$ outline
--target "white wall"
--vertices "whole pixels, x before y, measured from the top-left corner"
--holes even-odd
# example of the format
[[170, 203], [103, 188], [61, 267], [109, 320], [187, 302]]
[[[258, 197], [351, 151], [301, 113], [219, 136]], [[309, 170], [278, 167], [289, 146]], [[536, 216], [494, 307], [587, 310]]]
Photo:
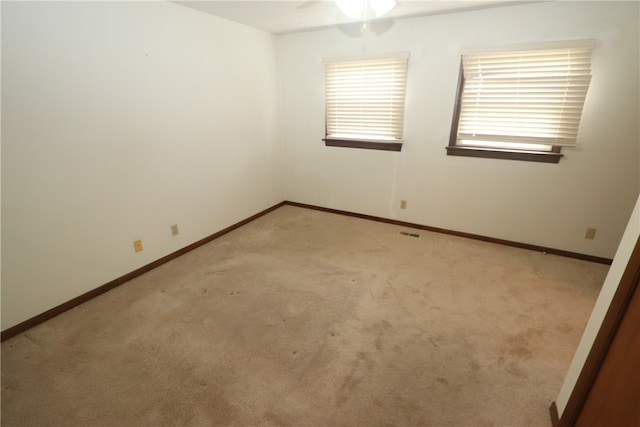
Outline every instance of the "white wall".
[[[168, 2], [2, 2], [2, 326], [3, 330], [282, 201], [275, 36]], [[143, 239], [144, 251], [136, 255], [131, 244], [134, 239]], [[180, 236], [171, 237], [170, 224], [179, 223]]]
[[606, 278], [573, 359], [556, 402], [560, 417], [565, 409], [568, 401], [602, 324], [635, 246], [640, 236], [640, 197], [633, 211], [611, 267]]
[[[609, 258], [613, 256], [640, 188], [639, 162], [640, 158], [638, 66], [639, 40], [638, 24], [639, 8], [638, 2], [548, 2], [401, 20], [397, 20], [385, 33], [375, 34], [375, 27], [362, 38], [350, 36], [353, 28], [332, 29], [281, 36], [278, 40], [282, 110], [285, 199], [289, 200], [554, 248]], [[597, 42], [593, 57], [593, 78], [584, 110], [578, 149], [562, 149], [565, 156], [559, 164], [549, 164], [446, 156], [459, 68], [461, 47], [490, 44], [500, 44], [585, 38], [595, 38]], [[328, 147], [320, 140], [324, 136], [323, 57], [393, 51], [410, 51], [405, 124], [405, 144], [401, 153]], [[598, 228], [594, 241], [583, 239], [587, 227]], [[400, 200], [408, 200], [407, 210], [399, 210]]]
[[[398, 20], [384, 33], [353, 37], [353, 27], [309, 32], [278, 37], [167, 2], [2, 2], [2, 329], [8, 328], [285, 199], [612, 258], [639, 190], [638, 3], [551, 2], [402, 20]], [[598, 42], [594, 55], [594, 76], [584, 112], [580, 148], [564, 150], [565, 158], [557, 165], [446, 156], [461, 46], [594, 37]], [[324, 130], [323, 57], [405, 50], [411, 51], [404, 147], [401, 153], [325, 147], [321, 140]], [[598, 228], [596, 241], [583, 239], [585, 227]], [[141, 238], [146, 250], [135, 255], [131, 241]], [[168, 226], [178, 222], [182, 234], [171, 238]], [[399, 200], [408, 200], [408, 210], [399, 210]]]

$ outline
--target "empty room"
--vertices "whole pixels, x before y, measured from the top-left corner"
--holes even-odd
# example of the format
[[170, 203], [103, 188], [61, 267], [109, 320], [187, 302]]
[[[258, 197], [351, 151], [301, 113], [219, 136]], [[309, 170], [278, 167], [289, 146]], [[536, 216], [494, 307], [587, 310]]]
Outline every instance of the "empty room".
[[640, 291], [636, 292], [640, 275], [640, 3], [636, 1], [442, 1], [364, 0], [240, 1], [5, 1], [1, 1], [1, 426], [638, 426]]

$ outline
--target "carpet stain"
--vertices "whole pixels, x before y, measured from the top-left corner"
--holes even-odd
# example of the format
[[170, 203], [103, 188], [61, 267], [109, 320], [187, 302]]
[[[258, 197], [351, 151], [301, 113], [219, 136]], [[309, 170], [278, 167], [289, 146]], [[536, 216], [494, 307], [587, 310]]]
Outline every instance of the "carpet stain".
[[532, 348], [532, 341], [542, 335], [543, 331], [539, 329], [529, 328], [527, 330], [521, 333], [507, 337], [505, 341], [508, 347], [507, 351], [510, 355], [524, 359], [530, 359], [533, 353]]
[[366, 377], [368, 372], [369, 372], [375, 367], [375, 363], [372, 358], [370, 353], [366, 352], [358, 352], [354, 361], [352, 361], [350, 371], [344, 378], [342, 384], [339, 388], [336, 400], [336, 405], [339, 409], [343, 404], [347, 402], [352, 395], [352, 393]]
[[372, 334], [375, 336], [374, 341], [374, 347], [378, 350], [382, 352], [385, 338], [385, 335], [393, 333], [394, 329], [393, 325], [389, 321], [384, 319], [362, 329], [363, 333]]
[[556, 326], [556, 329], [560, 332], [564, 334], [570, 334], [574, 332], [575, 332], [575, 328], [572, 325], [568, 324], [560, 324]]
[[281, 427], [293, 426], [296, 425], [296, 419], [292, 416], [285, 413], [270, 411], [264, 412], [264, 420], [267, 423], [260, 425], [271, 425]]

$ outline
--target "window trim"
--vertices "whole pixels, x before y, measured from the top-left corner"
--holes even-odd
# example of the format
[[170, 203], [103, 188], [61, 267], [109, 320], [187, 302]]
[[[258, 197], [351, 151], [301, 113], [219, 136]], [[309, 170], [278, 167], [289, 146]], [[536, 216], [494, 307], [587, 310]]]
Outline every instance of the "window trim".
[[499, 159], [551, 163], [557, 164], [563, 156], [560, 146], [553, 146], [551, 151], [530, 151], [464, 146], [457, 144], [457, 139], [463, 93], [465, 80], [463, 64], [461, 59], [459, 69], [459, 73], [452, 124], [450, 135], [449, 144], [446, 148], [447, 155], [470, 157]]
[[552, 151], [548, 152], [536, 151], [512, 150], [488, 148], [466, 147], [455, 145], [450, 145], [446, 147], [447, 155], [457, 156], [515, 160], [549, 163], [558, 163], [563, 155], [559, 152], [561, 147], [553, 147]]
[[366, 149], [401, 152], [403, 143], [395, 142], [382, 142], [363, 140], [328, 138], [321, 139], [325, 142], [325, 146], [332, 147], [338, 147], [351, 148]]

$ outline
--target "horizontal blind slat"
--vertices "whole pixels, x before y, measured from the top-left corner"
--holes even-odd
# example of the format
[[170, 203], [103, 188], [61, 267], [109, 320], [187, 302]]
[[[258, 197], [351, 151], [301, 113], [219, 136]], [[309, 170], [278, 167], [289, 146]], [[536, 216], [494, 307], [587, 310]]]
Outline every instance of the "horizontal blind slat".
[[556, 145], [575, 145], [583, 107], [591, 78], [591, 44], [586, 43], [572, 43], [564, 47], [554, 43], [552, 49], [545, 49], [541, 44], [537, 49], [511, 52], [503, 50], [463, 54], [464, 86], [461, 101], [458, 134], [458, 139], [506, 142], [532, 142]]
[[407, 72], [407, 56], [397, 56], [396, 57], [352, 60], [342, 62], [334, 60], [325, 64], [325, 88], [327, 137], [334, 135], [360, 137], [372, 137], [397, 140], [402, 138], [405, 92]]

